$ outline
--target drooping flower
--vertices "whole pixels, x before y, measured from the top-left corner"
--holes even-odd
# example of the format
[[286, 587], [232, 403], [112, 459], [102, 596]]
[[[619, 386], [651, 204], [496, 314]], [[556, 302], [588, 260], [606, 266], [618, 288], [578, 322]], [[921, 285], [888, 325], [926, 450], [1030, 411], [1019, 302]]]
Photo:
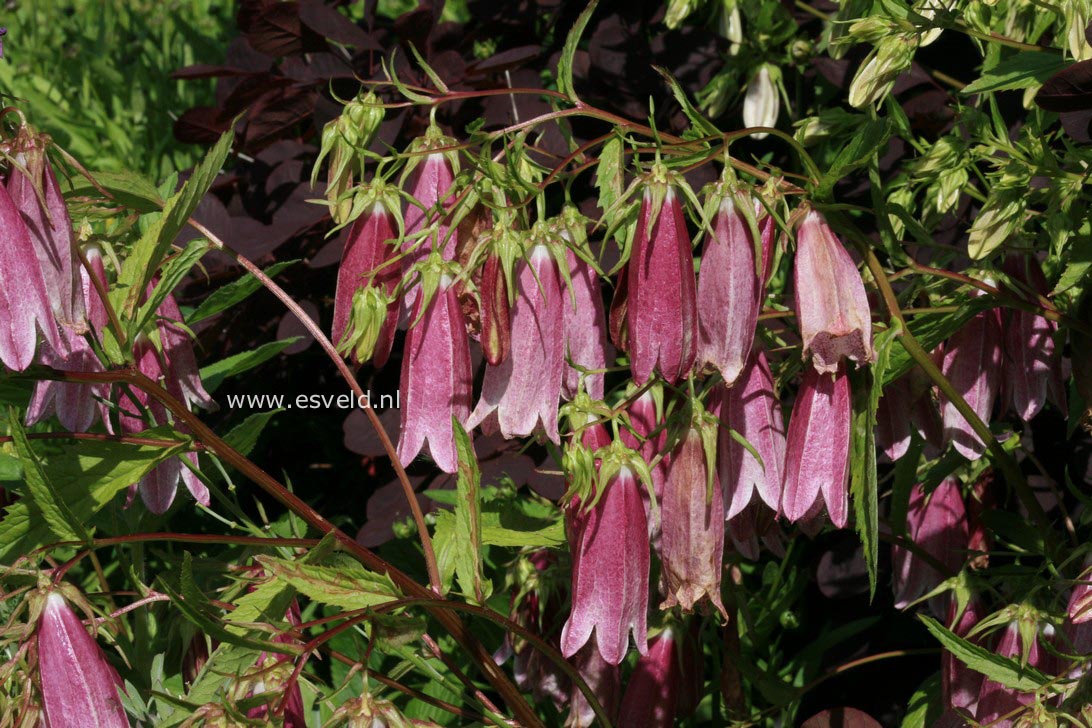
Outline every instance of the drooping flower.
[[786, 449], [785, 476], [780, 511], [791, 521], [806, 519], [821, 494], [832, 523], [839, 528], [844, 527], [848, 518], [848, 461], [851, 425], [851, 392], [847, 373], [841, 367], [833, 377], [805, 366], [803, 380], [789, 420]]
[[723, 494], [707, 455], [715, 452], [717, 433], [716, 419], [707, 417], [699, 402], [695, 403], [691, 423], [673, 452], [661, 503], [661, 530], [660, 551], [667, 596], [661, 608], [665, 609], [677, 605], [689, 612], [704, 596], [724, 615], [720, 594], [721, 573], [723, 569], [724, 515]]
[[[983, 675], [969, 667], [951, 652], [944, 650], [942, 654], [942, 704], [949, 709], [965, 709], [973, 712], [977, 706], [979, 693], [983, 680]], [[957, 636], [965, 638], [977, 643], [979, 639], [968, 637], [971, 631], [984, 616], [983, 606], [975, 596], [961, 610], [955, 599], [950, 600], [947, 621], [948, 626]]]
[[498, 366], [506, 360], [509, 355], [511, 347], [511, 315], [506, 277], [500, 255], [490, 252], [483, 267], [480, 290], [481, 320], [481, 342], [483, 353], [488, 364]]
[[13, 167], [7, 178], [7, 190], [20, 213], [33, 243], [46, 292], [57, 322], [79, 334], [87, 330], [85, 309], [78, 272], [80, 265], [74, 245], [72, 223], [56, 177], [44, 151], [44, 142], [24, 127], [15, 140], [16, 152], [14, 158], [28, 173]]
[[640, 207], [632, 250], [627, 267], [626, 342], [631, 360], [631, 373], [636, 384], [641, 385], [657, 370], [669, 384], [688, 376], [694, 364], [698, 341], [696, 303], [696, 285], [690, 239], [681, 202], [667, 178], [666, 170], [658, 175], [654, 169], [654, 179], [646, 186]]
[[870, 310], [861, 275], [848, 253], [818, 212], [809, 210], [798, 228], [794, 275], [797, 318], [803, 342], [803, 356], [811, 354], [814, 367], [820, 372], [834, 374], [842, 358], [846, 357], [860, 364], [874, 360], [872, 340]]
[[[576, 367], [580, 367], [586, 370], [603, 370], [607, 364], [607, 325], [599, 277], [593, 268], [569, 248], [566, 257], [569, 273], [569, 284], [564, 292], [564, 326], [567, 362], [565, 366], [562, 393], [565, 399], [572, 399], [579, 390], [582, 378], [585, 390], [594, 400], [602, 400], [604, 393], [604, 374], [600, 371], [583, 375]], [[581, 223], [574, 222], [562, 228], [561, 235], [566, 241], [575, 240], [586, 248], [584, 231]]]
[[620, 464], [607, 479], [597, 502], [575, 523], [572, 576], [572, 611], [562, 631], [561, 648], [565, 657], [571, 657], [595, 634], [598, 651], [607, 663], [617, 666], [626, 655], [631, 631], [640, 654], [647, 653], [647, 617], [650, 549], [647, 524], [635, 471], [626, 464]]
[[[877, 412], [876, 443], [890, 460], [896, 461], [902, 458], [910, 448], [912, 431], [916, 430], [923, 440], [931, 447], [942, 449], [943, 441], [939, 412], [931, 394], [931, 388], [920, 370], [916, 368], [885, 386]], [[939, 366], [940, 358], [934, 358]]]
[[896, 609], [905, 609], [912, 602], [931, 591], [946, 578], [958, 572], [965, 559], [969, 535], [965, 509], [958, 481], [952, 478], [943, 480], [927, 497], [920, 484], [915, 484], [911, 490], [907, 520], [907, 537], [946, 568], [949, 573], [943, 574], [909, 550], [898, 546], [892, 548], [893, 582]]
[[[408, 254], [403, 260], [403, 270], [407, 272], [411, 266], [426, 260], [434, 248], [440, 250], [443, 260], [454, 260], [456, 253], [455, 231], [443, 220], [442, 213], [451, 204], [450, 193], [454, 180], [455, 170], [453, 163], [454, 156], [440, 150], [455, 146], [454, 140], [443, 135], [437, 126], [430, 126], [425, 135], [414, 141], [409, 150], [414, 155], [406, 170], [405, 184], [411, 198], [416, 201], [407, 205], [404, 216], [405, 234], [402, 251]], [[435, 222], [437, 228], [429, 234], [420, 234]], [[416, 294], [415, 289], [411, 298], [407, 296], [406, 305], [412, 307]]]
[[[729, 387], [735, 382], [747, 360], [753, 341], [765, 283], [756, 267], [755, 240], [743, 207], [754, 209], [753, 218], [757, 218], [762, 207], [745, 192], [724, 194], [714, 221], [713, 233], [705, 244], [697, 286], [697, 305], [699, 336], [699, 365], [710, 364], [716, 367]], [[774, 228], [772, 218], [767, 215], [759, 226], [760, 244], [766, 259], [772, 250]]]
[[414, 322], [407, 333], [401, 369], [400, 390], [402, 397], [400, 436], [397, 449], [400, 462], [407, 467], [426, 444], [429, 453], [440, 469], [449, 473], [457, 472], [458, 461], [452, 417], [465, 424], [470, 414], [473, 374], [464, 316], [451, 275], [441, 274], [437, 291], [422, 313], [423, 296], [415, 304], [412, 318]]
[[[579, 672], [610, 720], [615, 721], [621, 694], [620, 672], [617, 665], [613, 665], [604, 660], [595, 645], [588, 642], [569, 660]], [[570, 710], [565, 722], [565, 728], [591, 728], [596, 725], [595, 713], [583, 692], [573, 683], [571, 689]]]
[[[943, 374], [981, 420], [988, 424], [999, 389], [1002, 363], [1000, 312], [997, 308], [980, 312], [946, 342], [942, 370]], [[951, 441], [956, 450], [966, 458], [976, 460], [985, 453], [985, 445], [953, 403], [941, 396], [941, 408], [945, 440]]]
[[44, 705], [44, 724], [52, 728], [79, 728], [85, 726], [104, 728], [128, 727], [129, 723], [119, 695], [123, 685], [117, 673], [109, 663], [95, 639], [90, 636], [77, 616], [59, 591], [52, 591], [46, 596], [37, 628], [39, 679]]
[[[1044, 661], [1050, 656], [1039, 645], [1039, 624], [1029, 613], [1022, 615], [1008, 624], [994, 652], [1003, 657], [1016, 659], [1023, 665], [1028, 665], [1037, 669], [1042, 668]], [[984, 726], [1026, 706], [1036, 701], [1035, 693], [1023, 692], [986, 678], [982, 681], [975, 718]]]
[[[763, 64], [752, 78], [745, 93], [743, 109], [743, 122], [745, 127], [775, 127], [780, 109], [780, 97], [775, 84], [775, 77], [780, 77], [780, 70], [768, 64]], [[760, 140], [768, 136], [768, 132], [760, 132], [752, 135], [753, 139]]]
[[398, 251], [395, 226], [384, 186], [380, 184], [369, 193], [374, 200], [350, 228], [338, 273], [331, 338], [341, 351], [349, 351], [357, 363], [372, 358], [377, 367], [382, 366], [389, 356], [398, 319], [398, 307], [393, 297], [401, 276], [401, 267], [391, 262]]
[[774, 380], [764, 352], [760, 349], [753, 352], [734, 387], [717, 389], [722, 402], [720, 415], [725, 424], [745, 439], [759, 455], [761, 462], [725, 428], [720, 431], [718, 449], [718, 473], [727, 506], [727, 518], [732, 519], [748, 506], [756, 493], [766, 505], [775, 510], [780, 506], [785, 460], [786, 441], [782, 409], [774, 387]]
[[485, 432], [500, 431], [505, 438], [529, 436], [539, 427], [552, 442], [560, 444], [557, 423], [564, 364], [563, 295], [558, 267], [551, 246], [545, 242], [535, 242], [535, 233], [526, 260], [517, 265], [517, 296], [512, 311], [512, 346], [514, 354], [497, 366], [487, 367], [480, 399], [468, 423], [468, 429], [482, 424]]
[[[650, 464], [656, 499], [662, 498], [664, 484], [667, 478], [667, 471], [671, 457], [670, 453], [663, 453], [666, 444], [667, 434], [663, 419], [663, 389], [657, 384], [653, 384], [630, 404], [626, 413], [630, 426], [621, 428], [620, 439], [628, 447], [640, 453], [645, 462]], [[664, 454], [653, 468], [651, 464], [660, 453]]]
[[648, 653], [639, 658], [627, 685], [620, 707], [618, 724], [622, 726], [640, 726], [644, 728], [669, 728], [675, 724], [676, 711], [682, 685], [682, 660], [678, 650], [675, 628], [669, 626], [649, 642]]
[[[1021, 419], [1028, 422], [1041, 410], [1050, 393], [1064, 410], [1065, 404], [1065, 393], [1054, 336], [1058, 330], [1058, 323], [1024, 310], [1013, 310], [1004, 325], [1004, 343], [1003, 380], [1010, 395], [1012, 407]], [[1045, 296], [1049, 291], [1049, 286], [1037, 259], [1009, 256], [1003, 265], [1006, 274], [1028, 286], [1033, 293]]]
[[42, 268], [35, 246], [19, 209], [5, 186], [0, 188], [0, 361], [11, 370], [24, 371], [34, 359], [39, 331], [53, 350], [62, 356], [67, 353], [64, 342], [59, 336], [58, 327]]

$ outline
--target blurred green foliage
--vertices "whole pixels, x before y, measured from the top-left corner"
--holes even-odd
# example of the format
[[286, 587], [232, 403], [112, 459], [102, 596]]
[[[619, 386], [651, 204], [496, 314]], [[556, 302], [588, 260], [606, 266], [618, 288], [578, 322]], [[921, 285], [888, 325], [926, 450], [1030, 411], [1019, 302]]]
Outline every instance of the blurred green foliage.
[[172, 133], [173, 120], [186, 108], [212, 102], [213, 82], [176, 81], [168, 77], [172, 71], [194, 63], [222, 63], [228, 41], [235, 33], [234, 0], [24, 0], [5, 4], [0, 21], [8, 30], [4, 40], [4, 58], [0, 62], [0, 88], [6, 104], [19, 106], [33, 126], [51, 134], [57, 142], [90, 169], [105, 171], [135, 170], [159, 181], [175, 170], [190, 168], [204, 150], [177, 142]]

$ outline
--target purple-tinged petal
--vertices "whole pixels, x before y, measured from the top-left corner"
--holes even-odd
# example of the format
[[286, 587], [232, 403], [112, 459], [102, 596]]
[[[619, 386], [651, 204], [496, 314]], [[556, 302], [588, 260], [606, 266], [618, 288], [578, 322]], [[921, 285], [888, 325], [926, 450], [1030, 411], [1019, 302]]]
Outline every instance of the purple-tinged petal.
[[875, 434], [876, 443], [891, 461], [897, 461], [906, 454], [910, 446], [912, 429], [911, 412], [912, 404], [909, 377], [902, 376], [884, 388], [877, 412], [877, 418]]
[[87, 632], [79, 619], [59, 592], [52, 592], [46, 598], [38, 626], [37, 639], [39, 674], [44, 707], [44, 723], [51, 728], [79, 728], [89, 726], [100, 728], [129, 727], [119, 694], [123, 684], [116, 671], [107, 661], [98, 644]]
[[[978, 703], [978, 697], [983, 681], [983, 675], [969, 667], [946, 649], [942, 654], [942, 702], [944, 707], [953, 709], [960, 708], [974, 711]], [[977, 598], [972, 597], [956, 622], [957, 606], [955, 599], [950, 601], [947, 625], [956, 635], [965, 638], [983, 616], [983, 607]], [[972, 642], [979, 641], [973, 638]]]
[[[1054, 338], [1058, 329], [1058, 323], [1027, 311], [1015, 310], [1009, 314], [1004, 333], [1004, 380], [1011, 395], [1013, 409], [1022, 420], [1029, 421], [1038, 413], [1046, 402], [1049, 384], [1059, 368], [1059, 359]], [[1011, 256], [1004, 262], [1004, 271], [1015, 279], [1023, 282], [1040, 295], [1049, 294], [1049, 286], [1036, 259]]]
[[740, 513], [750, 503], [755, 492], [771, 508], [776, 510], [781, 502], [786, 446], [785, 430], [780, 402], [775, 391], [773, 378], [764, 351], [758, 350], [751, 354], [739, 380], [733, 387], [719, 392], [725, 404], [721, 416], [724, 423], [748, 441], [762, 459], [761, 463], [725, 429], [720, 431], [718, 449], [718, 473], [728, 506], [726, 518], [730, 519]]
[[[568, 360], [588, 370], [603, 370], [607, 363], [607, 327], [599, 277], [590, 265], [569, 251], [567, 255], [571, 285], [564, 293], [564, 327]], [[581, 373], [566, 362], [562, 393], [565, 400], [571, 400], [579, 390]], [[584, 378], [585, 390], [593, 400], [602, 400], [604, 395], [604, 373], [587, 374]]]
[[673, 452], [661, 504], [661, 529], [660, 552], [667, 595], [661, 610], [677, 605], [690, 612], [704, 596], [721, 612], [725, 613], [720, 594], [721, 575], [723, 570], [724, 507], [721, 489], [715, 478], [710, 485], [702, 432], [696, 423], [689, 427], [682, 440]]
[[158, 309], [158, 327], [164, 358], [167, 363], [166, 375], [169, 382], [176, 383], [183, 400], [189, 406], [197, 405], [207, 410], [217, 410], [216, 403], [203, 387], [192, 340], [189, 333], [181, 324], [184, 320], [173, 295], [168, 294]]
[[488, 256], [482, 270], [480, 290], [481, 316], [481, 342], [483, 353], [489, 365], [498, 366], [508, 358], [511, 347], [511, 315], [506, 278], [501, 257], [495, 253]]
[[[751, 205], [760, 210], [748, 195], [740, 195], [737, 199], [728, 194], [723, 200], [714, 221], [713, 233], [705, 243], [697, 287], [697, 309], [699, 332], [699, 365], [712, 364], [721, 374], [726, 384], [732, 386], [745, 366], [753, 342], [764, 286], [756, 269], [754, 241], [747, 221], [736, 205]], [[761, 244], [764, 251], [772, 247], [774, 228], [767, 217], [761, 228]]]
[[[652, 463], [656, 456], [665, 449], [667, 433], [657, 406], [656, 399], [651, 390], [646, 390], [630, 404], [627, 413], [632, 430], [624, 427], [620, 429], [620, 440], [628, 447], [640, 453], [646, 463]], [[670, 454], [665, 454], [651, 471], [653, 482], [653, 489], [657, 499], [662, 498], [664, 484], [667, 477], [667, 471], [670, 460]]]
[[[985, 725], [997, 720], [1035, 701], [1035, 695], [1031, 693], [1024, 693], [988, 679], [983, 680], [978, 699], [976, 718], [979, 722]], [[1013, 621], [1006, 628], [994, 652], [1003, 657], [1020, 659], [1023, 653], [1020, 632], [1020, 621]], [[1028, 656], [1027, 663], [1033, 667], [1038, 667], [1042, 657], [1037, 639], [1033, 639], [1031, 645], [1027, 646]]]
[[844, 526], [848, 517], [847, 497], [848, 459], [851, 424], [851, 397], [848, 377], [843, 368], [833, 377], [820, 373], [811, 367], [805, 367], [803, 380], [789, 421], [786, 450], [785, 479], [782, 495], [781, 512], [791, 521], [797, 521], [809, 515], [821, 492], [832, 522], [839, 528]]
[[404, 271], [416, 263], [425, 259], [437, 241], [443, 245], [442, 254], [444, 260], [453, 260], [456, 252], [455, 235], [449, 236], [449, 226], [441, 224], [436, 237], [415, 238], [411, 237], [426, 228], [436, 216], [436, 206], [442, 203], [445, 207], [450, 203], [448, 198], [454, 179], [453, 168], [444, 153], [436, 152], [426, 156], [411, 173], [409, 183], [409, 194], [418, 204], [407, 204], [404, 219], [407, 238], [403, 245], [403, 251], [412, 251], [403, 261]]
[[498, 429], [505, 438], [530, 436], [539, 425], [553, 443], [560, 443], [557, 425], [558, 409], [564, 365], [563, 294], [556, 262], [548, 245], [534, 245], [529, 254], [529, 260], [519, 263], [517, 297], [512, 312], [512, 348], [514, 353], [497, 367], [487, 366], [481, 397], [468, 423], [468, 429], [476, 427], [495, 414]]
[[896, 608], [905, 609], [912, 602], [931, 591], [945, 579], [959, 571], [963, 564], [968, 547], [969, 531], [965, 508], [958, 481], [949, 477], [941, 482], [927, 498], [921, 484], [915, 484], [911, 490], [907, 519], [907, 537], [946, 568], [949, 573], [939, 573], [933, 566], [910, 551], [898, 546], [892, 547], [893, 581]]
[[457, 472], [458, 461], [452, 417], [465, 424], [469, 416], [473, 375], [464, 317], [453, 282], [445, 276], [424, 317], [420, 315], [420, 298], [415, 305], [412, 319], [416, 322], [407, 333], [402, 363], [400, 390], [402, 397], [400, 434], [397, 454], [403, 466], [408, 466], [427, 443], [429, 453], [440, 469], [449, 473]]
[[[614, 721], [617, 713], [621, 689], [620, 672], [618, 666], [606, 662], [593, 644], [587, 643], [569, 660], [580, 673], [609, 718]], [[582, 691], [574, 683], [571, 689], [570, 711], [565, 722], [565, 728], [592, 728], [596, 723], [595, 714]]]
[[64, 342], [60, 337], [41, 268], [30, 234], [6, 187], [0, 186], [0, 361], [11, 370], [23, 371], [32, 363], [37, 343], [37, 333], [41, 331], [47, 343], [62, 356], [67, 353]]
[[[942, 372], [979, 418], [988, 424], [999, 388], [1002, 363], [1000, 313], [996, 308], [979, 313], [949, 339], [945, 347]], [[985, 451], [985, 445], [952, 403], [942, 398], [942, 415], [945, 439], [951, 441], [957, 451], [968, 459], [977, 460]]]
[[614, 666], [625, 658], [631, 630], [640, 654], [647, 653], [647, 628], [648, 588], [650, 555], [647, 523], [635, 474], [627, 467], [622, 467], [606, 486], [603, 494], [593, 509], [578, 521], [574, 554], [572, 612], [563, 629], [561, 643], [562, 653], [570, 658], [588, 641], [594, 630], [598, 649], [604, 660]]
[[[396, 264], [388, 263], [398, 251], [397, 236], [391, 216], [383, 202], [378, 201], [355, 221], [350, 228], [338, 273], [331, 338], [335, 345], [341, 345], [352, 317], [354, 294], [360, 289], [375, 286], [381, 287], [388, 296], [392, 295], [401, 277], [401, 268]], [[388, 305], [387, 316], [376, 337], [372, 362], [379, 368], [385, 363], [391, 350], [397, 325], [399, 307], [393, 303]]]
[[680, 691], [681, 661], [676, 649], [676, 639], [670, 626], [650, 641], [647, 653], [639, 658], [627, 685], [619, 711], [618, 726], [640, 726], [644, 728], [669, 728], [675, 724], [676, 710]]
[[669, 384], [688, 376], [694, 364], [698, 340], [696, 302], [696, 285], [690, 239], [682, 206], [673, 189], [668, 187], [657, 216], [649, 228], [649, 221], [653, 212], [653, 193], [646, 189], [640, 208], [632, 251], [626, 270], [628, 299], [626, 311], [627, 345], [631, 360], [631, 373], [636, 384], [641, 385], [657, 370]]
[[803, 342], [804, 357], [811, 353], [813, 366], [821, 372], [833, 374], [844, 356], [860, 364], [873, 361], [870, 308], [860, 273], [848, 253], [818, 212], [812, 210], [807, 213], [798, 230], [794, 277], [797, 318]]

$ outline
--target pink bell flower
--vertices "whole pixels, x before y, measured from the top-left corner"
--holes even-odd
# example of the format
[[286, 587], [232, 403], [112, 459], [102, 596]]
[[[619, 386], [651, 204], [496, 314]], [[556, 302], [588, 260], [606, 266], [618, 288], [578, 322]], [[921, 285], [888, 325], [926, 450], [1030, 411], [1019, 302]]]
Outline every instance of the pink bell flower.
[[600, 371], [582, 376], [581, 372], [567, 363], [569, 361], [587, 370], [603, 370], [607, 364], [607, 325], [599, 277], [593, 268], [570, 250], [566, 255], [571, 280], [567, 290], [563, 291], [564, 325], [567, 358], [562, 385], [562, 396], [569, 401], [578, 393], [582, 377], [585, 391], [595, 400], [602, 400], [604, 395], [604, 374]]
[[[942, 373], [982, 421], [988, 424], [999, 391], [1002, 360], [1002, 335], [999, 309], [992, 309], [979, 313], [951, 337], [945, 345]], [[971, 460], [976, 460], [984, 454], [986, 446], [952, 402], [942, 396], [941, 408], [945, 440], [951, 441], [958, 453]]]
[[124, 686], [115, 669], [111, 666], [94, 638], [87, 631], [59, 591], [52, 591], [45, 599], [37, 629], [37, 642], [39, 677], [44, 706], [44, 724], [50, 728], [80, 728], [86, 726], [101, 728], [126, 728], [130, 725], [119, 695]]
[[832, 523], [839, 528], [844, 527], [848, 518], [848, 461], [851, 426], [851, 396], [849, 380], [844, 368], [838, 368], [833, 377], [805, 365], [803, 378], [789, 422], [786, 447], [785, 476], [780, 511], [792, 522], [810, 517], [813, 508], [819, 505], [820, 493]]
[[812, 355], [812, 364], [819, 372], [834, 374], [843, 356], [861, 364], [874, 360], [870, 310], [861, 275], [849, 254], [818, 212], [810, 209], [798, 229], [794, 276], [797, 318], [803, 342], [803, 356]]
[[968, 546], [969, 530], [965, 509], [958, 481], [950, 478], [943, 480], [927, 497], [920, 484], [915, 484], [911, 490], [907, 520], [907, 537], [946, 568], [949, 573], [940, 573], [931, 565], [907, 549], [897, 546], [892, 547], [893, 581], [896, 608], [904, 609], [920, 597], [930, 592], [944, 580], [958, 572], [964, 563]]

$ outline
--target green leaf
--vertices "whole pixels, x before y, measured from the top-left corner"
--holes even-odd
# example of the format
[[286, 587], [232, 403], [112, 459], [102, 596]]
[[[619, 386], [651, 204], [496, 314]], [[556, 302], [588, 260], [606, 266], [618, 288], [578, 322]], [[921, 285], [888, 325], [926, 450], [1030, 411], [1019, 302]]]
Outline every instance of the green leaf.
[[203, 239], [198, 239], [190, 242], [184, 250], [170, 261], [148, 299], [141, 306], [132, 330], [136, 332], [142, 332], [146, 325], [155, 318], [161, 304], [206, 252], [209, 248], [209, 242]]
[[362, 609], [397, 600], [401, 596], [389, 577], [366, 570], [356, 562], [346, 558], [333, 558], [334, 565], [322, 566], [262, 555], [254, 558], [262, 564], [272, 576], [284, 582], [314, 601], [348, 610]]
[[573, 85], [572, 63], [581, 37], [588, 23], [598, 4], [598, 0], [592, 0], [580, 14], [567, 35], [558, 63], [557, 84], [559, 91], [576, 104], [579, 100]]
[[564, 527], [560, 519], [547, 519], [528, 513], [526, 509], [516, 507], [488, 507], [483, 511], [481, 529], [483, 543], [503, 547], [534, 548], [559, 547], [566, 542]]
[[234, 449], [244, 456], [248, 456], [256, 445], [261, 433], [274, 416], [285, 410], [277, 409], [251, 415], [224, 436], [224, 440]]
[[918, 614], [919, 618], [945, 649], [970, 668], [984, 675], [989, 679], [1011, 689], [1027, 692], [1032, 692], [1048, 682], [1048, 678], [1031, 666], [1021, 668], [1016, 661], [1001, 656], [957, 636], [934, 619], [923, 614]]
[[966, 95], [997, 91], [1023, 89], [1040, 85], [1057, 72], [1069, 64], [1061, 54], [1035, 51], [1019, 53], [1001, 62], [982, 74], [979, 78], [962, 89], [960, 93]]
[[861, 126], [857, 132], [851, 136], [846, 144], [838, 153], [819, 182], [815, 192], [815, 197], [824, 200], [830, 197], [836, 183], [853, 171], [869, 163], [873, 156], [882, 151], [891, 133], [891, 123], [885, 120], [871, 120]]
[[907, 705], [907, 711], [901, 724], [901, 728], [929, 728], [939, 719], [941, 712], [941, 676], [939, 672], [927, 678], [919, 687], [911, 697]]
[[604, 211], [610, 210], [617, 200], [621, 197], [624, 187], [624, 146], [622, 137], [616, 134], [611, 137], [603, 146], [600, 152], [598, 164], [596, 168], [596, 184], [598, 191], [598, 207]]
[[[95, 178], [98, 185], [122, 205], [142, 213], [159, 211], [165, 203], [154, 184], [144, 176], [130, 171], [121, 172], [92, 172], [91, 176]], [[67, 193], [72, 196], [100, 196], [101, 192], [83, 176], [73, 177]]]
[[[137, 445], [106, 441], [76, 441], [50, 446], [49, 450], [39, 449], [35, 454], [43, 472], [48, 474], [58, 499], [63, 501], [77, 523], [86, 524], [120, 491], [135, 483], [160, 462], [185, 451], [189, 443], [169, 427], [164, 426], [145, 431], [141, 436], [153, 439], [178, 441], [178, 446], [166, 448], [148, 445]], [[53, 540], [52, 533], [38, 502], [32, 498], [24, 498], [7, 507], [0, 525], [0, 561], [7, 562]]]
[[128, 316], [132, 316], [142, 295], [176, 237], [182, 230], [211, 185], [227, 157], [234, 138], [234, 131], [227, 131], [210, 150], [202, 162], [195, 167], [191, 176], [179, 191], [167, 200], [162, 213], [130, 251], [119, 277], [119, 285], [128, 291], [123, 313]]
[[719, 136], [721, 132], [693, 105], [678, 81], [667, 69], [657, 66], [652, 67], [663, 77], [670, 87], [675, 98], [690, 121], [693, 129], [698, 133], [699, 137], [712, 136]]
[[[191, 326], [196, 323], [211, 317], [228, 309], [244, 300], [262, 287], [261, 282], [250, 273], [246, 274], [234, 281], [218, 288], [203, 301], [187, 318], [187, 324]], [[265, 269], [264, 273], [271, 278], [299, 261], [297, 259], [274, 264]]]
[[293, 337], [285, 339], [266, 343], [253, 350], [235, 355], [203, 367], [199, 372], [206, 391], [211, 394], [221, 385], [224, 379], [240, 374], [264, 363], [298, 341], [302, 337]]
[[31, 448], [17, 412], [13, 408], [9, 408], [9, 425], [13, 438], [13, 443], [19, 458], [22, 463], [27, 493], [33, 499], [50, 531], [59, 539], [65, 541], [88, 541], [89, 535], [54, 485]]
[[480, 517], [481, 507], [480, 472], [472, 443], [457, 418], [453, 417], [452, 422], [458, 457], [457, 492], [458, 497], [455, 504], [455, 518], [454, 541], [456, 575], [464, 595], [473, 597], [480, 604], [485, 602], [482, 573], [481, 544], [482, 539]]

